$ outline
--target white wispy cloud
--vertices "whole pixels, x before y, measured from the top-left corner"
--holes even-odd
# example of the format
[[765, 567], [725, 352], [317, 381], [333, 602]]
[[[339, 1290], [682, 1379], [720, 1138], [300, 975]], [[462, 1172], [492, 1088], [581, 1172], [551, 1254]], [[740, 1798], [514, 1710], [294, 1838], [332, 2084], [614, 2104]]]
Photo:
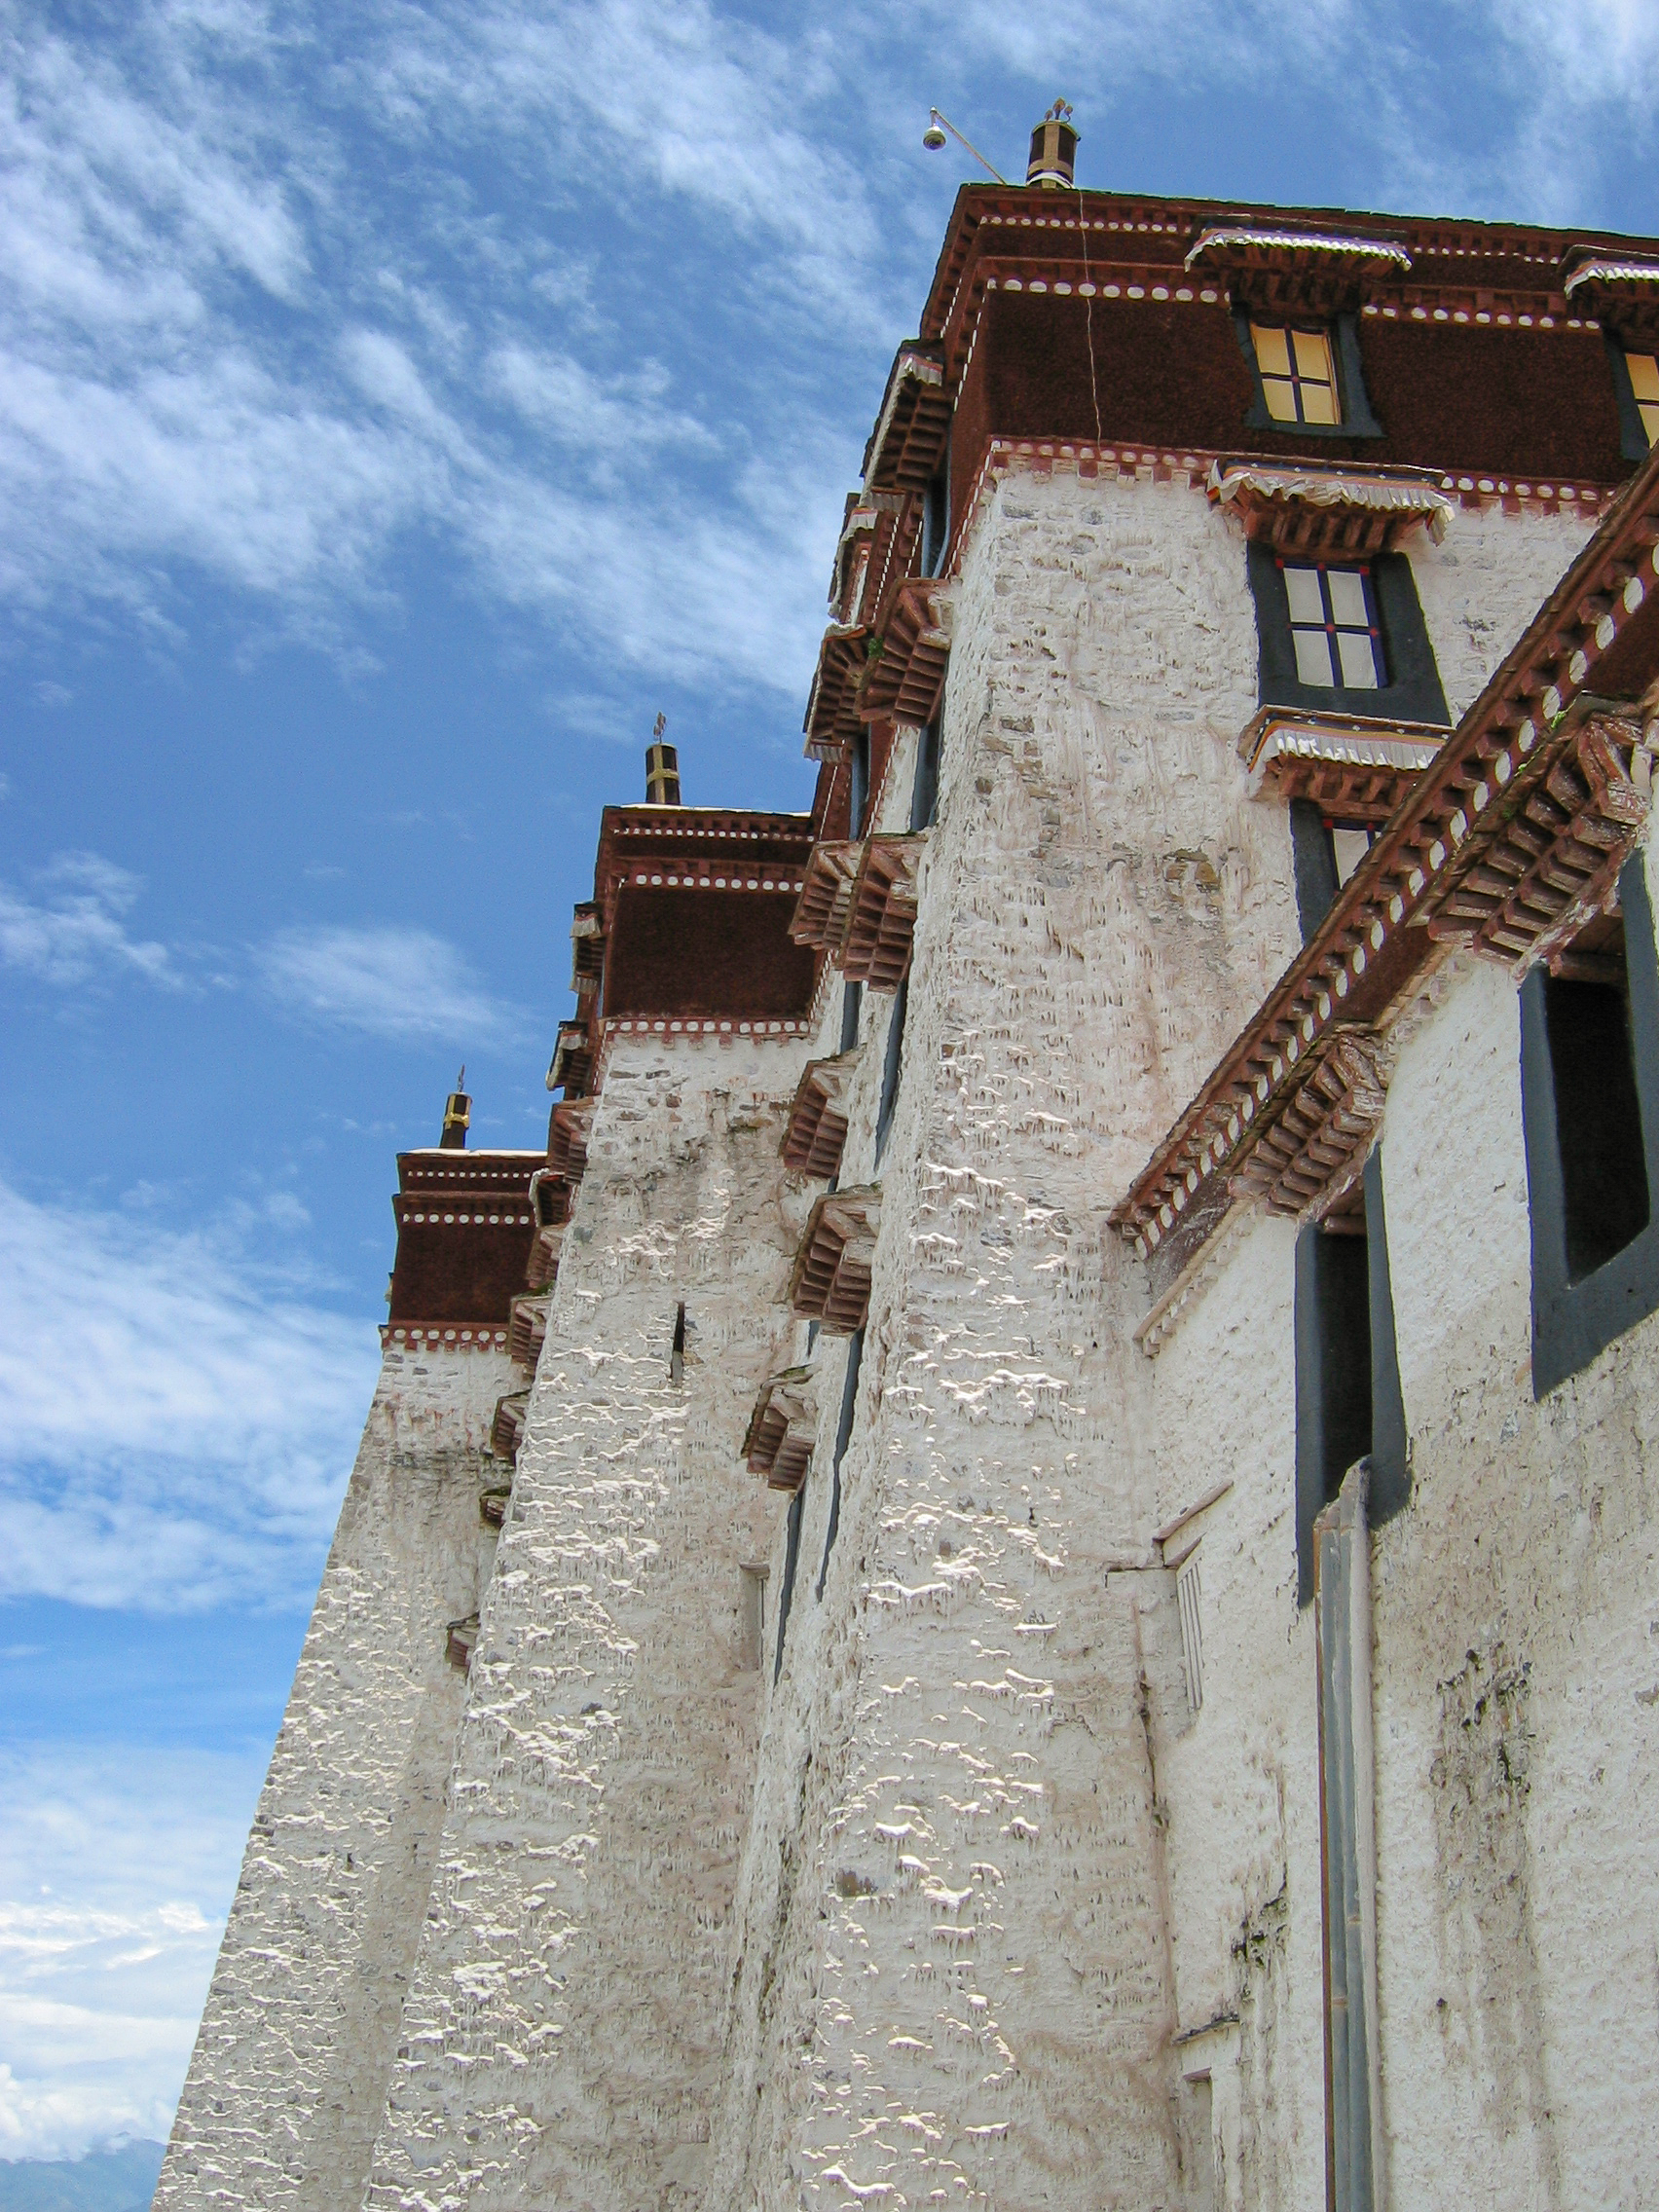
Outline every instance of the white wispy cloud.
[[287, 1011], [320, 1024], [354, 1030], [393, 1041], [443, 1039], [454, 1043], [461, 1054], [471, 1046], [512, 1044], [535, 1033], [530, 1015], [491, 995], [456, 947], [426, 929], [389, 926], [317, 926], [284, 931], [257, 954], [257, 963], [271, 991]]
[[92, 853], [60, 854], [38, 877], [38, 895], [32, 898], [0, 882], [0, 963], [60, 987], [113, 975], [138, 976], [156, 984], [178, 988], [181, 979], [166, 945], [129, 935], [125, 919], [143, 889], [142, 879]]
[[73, 2157], [117, 2131], [165, 2140], [191, 2049], [258, 1785], [258, 1756], [150, 1750], [137, 1754], [56, 1746], [0, 1754], [0, 2158]]
[[233, 1240], [167, 1233], [138, 1214], [42, 1204], [0, 1182], [0, 1399], [7, 1411], [0, 1450], [0, 1590], [156, 1610], [204, 1608], [230, 1602], [279, 1604], [310, 1599], [373, 1389], [379, 1348], [369, 1325], [272, 1290], [264, 1272], [239, 1256]]

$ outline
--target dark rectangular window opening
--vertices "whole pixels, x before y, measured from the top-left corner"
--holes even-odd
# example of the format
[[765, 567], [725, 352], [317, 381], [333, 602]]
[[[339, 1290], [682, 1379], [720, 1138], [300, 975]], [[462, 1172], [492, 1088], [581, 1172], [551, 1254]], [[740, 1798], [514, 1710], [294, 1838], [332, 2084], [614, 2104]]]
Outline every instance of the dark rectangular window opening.
[[918, 732], [916, 760], [908, 829], [914, 833], [932, 826], [937, 817], [940, 737], [940, 717], [936, 718]]
[[1345, 823], [1328, 818], [1316, 802], [1300, 797], [1290, 800], [1290, 820], [1295, 885], [1300, 925], [1305, 943], [1314, 936], [1336, 899], [1364, 859], [1376, 834], [1375, 826]]
[[1299, 1607], [1313, 1597], [1313, 1521], [1338, 1494], [1347, 1470], [1363, 1458], [1371, 1462], [1368, 1519], [1377, 1526], [1401, 1509], [1409, 1495], [1408, 1444], [1398, 1367], [1388, 1263], [1381, 1150], [1373, 1150], [1360, 1188], [1327, 1220], [1303, 1230], [1296, 1246], [1295, 1302], [1296, 1434], [1296, 1526]]
[[928, 485], [924, 498], [921, 571], [924, 577], [936, 577], [940, 571], [948, 545], [949, 526], [948, 499], [949, 488], [948, 451], [943, 464]]
[[870, 745], [868, 726], [864, 725], [852, 743], [851, 755], [850, 835], [855, 840], [864, 836], [869, 797]]
[[1632, 1039], [1622, 918], [1609, 916], [1594, 951], [1578, 944], [1543, 981], [1544, 1024], [1549, 1046], [1568, 1283], [1579, 1283], [1631, 1243], [1649, 1223], [1649, 1198]]
[[1599, 916], [1549, 966], [1532, 969], [1521, 987], [1521, 1073], [1530, 1224], [1534, 1394], [1540, 1397], [1592, 1360], [1613, 1339], [1659, 1308], [1659, 1225], [1653, 1218], [1652, 1196], [1659, 1178], [1659, 970], [1642, 856], [1639, 851], [1620, 871], [1618, 913]]
[[804, 1481], [792, 1497], [788, 1514], [785, 1566], [780, 1599], [774, 1675], [774, 1684], [780, 1678], [784, 1658], [786, 1638], [797, 1567], [805, 1487]]
[[1382, 436], [1382, 428], [1372, 410], [1364, 379], [1357, 315], [1342, 313], [1327, 324], [1306, 319], [1296, 324], [1273, 324], [1235, 308], [1234, 319], [1238, 344], [1251, 375], [1254, 396], [1243, 426], [1288, 432], [1301, 437], [1359, 439]]
[[862, 985], [854, 980], [844, 983], [839, 1051], [845, 1052], [854, 1049], [858, 1044], [862, 996]]
[[682, 1301], [677, 1307], [671, 1352], [670, 1369], [671, 1382], [677, 1384], [682, 1381], [686, 1328], [685, 1306]]
[[907, 1009], [907, 976], [901, 982], [894, 998], [886, 1043], [875, 1144], [875, 1164], [879, 1166], [891, 1129], [902, 1077], [903, 1040]]
[[1259, 693], [1261, 704], [1445, 725], [1450, 719], [1409, 559], [1400, 553], [1383, 554], [1363, 565], [1287, 560], [1255, 539], [1246, 548], [1247, 575], [1257, 610]]
[[855, 1415], [865, 1332], [862, 1326], [850, 1340], [831, 1472], [831, 1498], [821, 1570], [816, 1589], [816, 1600], [823, 1602], [830, 1557], [837, 1536], [841, 1489], [840, 1468], [848, 1444]]

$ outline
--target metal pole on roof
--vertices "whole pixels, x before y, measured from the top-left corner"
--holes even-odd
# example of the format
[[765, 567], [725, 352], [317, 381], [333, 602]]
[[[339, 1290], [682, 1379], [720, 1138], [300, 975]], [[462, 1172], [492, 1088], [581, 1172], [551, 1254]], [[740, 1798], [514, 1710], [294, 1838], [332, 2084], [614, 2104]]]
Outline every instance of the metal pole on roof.
[[949, 132], [989, 173], [1001, 185], [1008, 186], [1009, 182], [944, 115], [936, 107], [930, 107], [930, 125], [924, 134], [922, 144], [930, 150], [940, 150], [945, 144], [945, 131]]

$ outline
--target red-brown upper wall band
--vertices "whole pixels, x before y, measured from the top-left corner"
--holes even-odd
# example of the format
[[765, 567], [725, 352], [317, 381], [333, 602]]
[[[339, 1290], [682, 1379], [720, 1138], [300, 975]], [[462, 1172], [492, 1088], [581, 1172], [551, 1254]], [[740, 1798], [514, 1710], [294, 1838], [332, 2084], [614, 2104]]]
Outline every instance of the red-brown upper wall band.
[[[923, 341], [945, 341], [947, 377], [959, 373], [953, 357], [980, 255], [993, 250], [1082, 262], [1086, 242], [1091, 267], [1132, 259], [1178, 270], [1202, 231], [1224, 225], [1374, 238], [1405, 247], [1415, 264], [1406, 282], [1474, 285], [1496, 292], [1561, 290], [1563, 259], [1573, 246], [1589, 246], [1624, 255], [1655, 252], [1654, 242], [1616, 234], [1328, 208], [1303, 208], [968, 184], [958, 193], [919, 328]], [[1386, 283], [1374, 290], [1380, 300], [1396, 296]]]
[[1625, 481], [1633, 465], [1622, 455], [1617, 398], [1604, 345], [1595, 328], [1530, 330], [1360, 317], [1359, 344], [1368, 399], [1383, 435], [1311, 437], [1275, 426], [1245, 426], [1255, 395], [1252, 378], [1227, 306], [1093, 298], [1087, 322], [1082, 299], [999, 291], [987, 295], [975, 351], [957, 401], [950, 447], [952, 515], [961, 521], [992, 436], [1064, 438], [1297, 458], [1317, 468], [1351, 461], [1610, 487]]

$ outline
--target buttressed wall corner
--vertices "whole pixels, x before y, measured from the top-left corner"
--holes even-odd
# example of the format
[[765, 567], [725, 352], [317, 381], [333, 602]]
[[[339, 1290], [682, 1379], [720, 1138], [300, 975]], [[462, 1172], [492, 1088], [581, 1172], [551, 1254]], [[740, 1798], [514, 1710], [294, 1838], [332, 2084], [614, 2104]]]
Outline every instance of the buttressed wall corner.
[[899, 347], [830, 565], [830, 614], [805, 710], [812, 809], [788, 815], [683, 805], [674, 748], [652, 743], [647, 802], [606, 808], [553, 1064], [546, 1153], [471, 1151], [462, 1082], [434, 1147], [402, 1154], [385, 1362], [254, 1828], [156, 2202], [163, 2212], [550, 2212], [948, 2205], [1161, 2208], [1637, 2205], [1659, 2169], [1655, 1975], [1659, 1705], [1659, 968], [1652, 809], [1659, 686], [1659, 243], [1508, 226], [1131, 198], [1070, 188], [1070, 124], [1048, 118], [1027, 186], [962, 189], [915, 336]]

